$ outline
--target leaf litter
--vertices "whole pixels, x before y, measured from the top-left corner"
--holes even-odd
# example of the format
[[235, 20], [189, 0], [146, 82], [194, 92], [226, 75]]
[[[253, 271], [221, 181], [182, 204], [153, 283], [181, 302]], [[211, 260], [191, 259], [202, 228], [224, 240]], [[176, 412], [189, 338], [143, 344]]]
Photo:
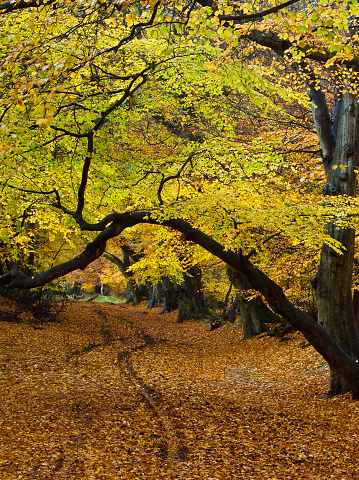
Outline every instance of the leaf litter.
[[[36, 329], [28, 328], [25, 319], [18, 323], [0, 321], [0, 380], [1, 402], [0, 433], [0, 475], [3, 480], [35, 479], [40, 480], [65, 479], [97, 480], [188, 479], [220, 480], [225, 479], [359, 479], [357, 428], [359, 404], [352, 401], [349, 394], [330, 399], [324, 398], [328, 389], [329, 369], [312, 347], [302, 348], [304, 338], [296, 332], [285, 342], [266, 336], [243, 341], [243, 331], [238, 323], [230, 324], [211, 332], [205, 322], [176, 323], [176, 313], [160, 314], [160, 307], [149, 310], [142, 304], [138, 306], [94, 304], [76, 301], [68, 303], [60, 322], [47, 323]], [[9, 304], [2, 301], [0, 312], [4, 311], [9, 320]]]

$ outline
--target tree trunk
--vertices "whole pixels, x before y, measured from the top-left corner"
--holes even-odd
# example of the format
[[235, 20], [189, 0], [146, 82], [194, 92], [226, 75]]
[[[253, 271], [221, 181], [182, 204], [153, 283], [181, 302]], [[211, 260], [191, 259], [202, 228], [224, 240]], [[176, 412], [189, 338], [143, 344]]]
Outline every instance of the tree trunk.
[[149, 293], [149, 301], [148, 308], [150, 309], [160, 305], [163, 301], [162, 282], [158, 282], [158, 283], [151, 285], [147, 286]]
[[177, 322], [180, 323], [194, 318], [198, 318], [203, 314], [205, 307], [204, 295], [203, 293], [201, 279], [201, 269], [197, 266], [193, 266], [189, 269], [188, 274], [184, 275], [184, 279], [180, 287], [178, 295], [178, 315]]
[[162, 313], [170, 313], [178, 308], [178, 297], [179, 285], [171, 281], [166, 277], [163, 280], [164, 293], [163, 296], [163, 309]]
[[227, 311], [229, 299], [232, 289], [233, 285], [233, 283], [231, 280], [229, 289], [226, 294], [224, 305], [222, 313], [222, 321], [228, 320], [234, 322], [236, 318], [237, 314], [237, 309], [238, 305], [239, 297], [237, 294], [234, 300], [233, 298], [230, 308]]
[[141, 297], [144, 297], [149, 298], [149, 294], [148, 290], [147, 285], [141, 283], [141, 284], [138, 285], [139, 292]]
[[359, 290], [356, 288], [355, 287], [353, 294], [353, 303], [355, 318], [356, 323], [358, 328], [359, 328]]
[[244, 339], [248, 339], [265, 332], [269, 330], [266, 323], [283, 323], [282, 319], [268, 308], [267, 306], [259, 296], [251, 300], [247, 300], [245, 292], [252, 288], [246, 279], [232, 269], [228, 268], [227, 271], [228, 275], [234, 286], [240, 292], [238, 295], [238, 308], [242, 318], [244, 335]]
[[126, 291], [126, 304], [128, 304], [132, 302], [133, 306], [135, 306], [139, 304], [141, 300], [141, 296], [140, 291], [136, 283], [133, 279], [129, 278], [127, 282]]
[[[359, 337], [355, 317], [351, 291], [355, 241], [355, 232], [351, 229], [338, 228], [331, 222], [326, 228], [327, 234], [342, 244], [344, 248], [341, 255], [327, 245], [323, 245], [315, 289], [318, 309], [318, 321], [341, 347], [348, 354], [353, 357], [359, 357]], [[324, 195], [341, 195], [356, 196], [356, 177], [353, 166], [358, 165], [359, 156], [358, 145], [359, 134], [358, 109], [357, 99], [351, 94], [345, 93], [342, 98], [339, 112], [337, 136], [333, 162], [326, 167], [327, 182], [323, 190]], [[331, 374], [330, 387], [328, 395], [333, 396], [350, 390], [348, 383], [331, 368]]]
[[121, 247], [123, 256], [123, 260], [108, 252], [104, 252], [103, 256], [109, 260], [117, 266], [120, 270], [123, 275], [127, 280], [126, 291], [126, 302], [127, 304], [132, 302], [134, 306], [138, 305], [141, 300], [141, 296], [149, 296], [147, 288], [145, 285], [137, 285], [135, 280], [127, 270], [131, 265], [129, 249], [126, 246]]
[[238, 293], [235, 298], [233, 300], [228, 310], [222, 314], [222, 320], [228, 320], [230, 321], [235, 322], [237, 315], [239, 307], [239, 305], [238, 307], [240, 295]]

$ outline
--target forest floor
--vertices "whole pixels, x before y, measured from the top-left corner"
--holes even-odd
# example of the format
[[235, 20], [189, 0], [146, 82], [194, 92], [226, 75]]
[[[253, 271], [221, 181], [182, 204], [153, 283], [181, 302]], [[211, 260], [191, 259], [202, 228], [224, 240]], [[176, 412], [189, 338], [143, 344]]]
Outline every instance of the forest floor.
[[359, 403], [351, 401], [350, 394], [329, 399], [324, 397], [328, 388], [328, 368], [322, 358], [310, 346], [303, 348], [303, 337], [296, 332], [285, 342], [264, 335], [244, 342], [240, 324], [227, 325], [212, 332], [204, 321], [176, 324], [176, 313], [161, 315], [159, 307], [148, 311], [146, 306], [107, 305], [76, 301], [68, 302], [59, 322], [46, 323], [40, 327], [24, 314], [19, 322], [11, 322], [12, 305], [1, 299], [0, 304], [0, 441], [0, 480], [40, 479], [91, 480], [167, 480], [316, 479], [359, 480], [359, 458], [358, 431]]

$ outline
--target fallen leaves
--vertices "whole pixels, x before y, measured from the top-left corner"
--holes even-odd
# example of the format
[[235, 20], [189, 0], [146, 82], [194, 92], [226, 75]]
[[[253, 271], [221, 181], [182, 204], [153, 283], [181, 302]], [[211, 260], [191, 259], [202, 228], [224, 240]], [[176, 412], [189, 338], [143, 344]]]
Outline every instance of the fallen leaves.
[[299, 348], [303, 338], [296, 334], [285, 343], [266, 336], [242, 342], [243, 332], [238, 324], [228, 325], [210, 333], [208, 326], [198, 322], [176, 324], [176, 313], [160, 315], [160, 309], [145, 310], [145, 306], [97, 305], [81, 302], [69, 302], [61, 323], [47, 323], [41, 330], [27, 329], [25, 323], [0, 322], [0, 372], [1, 404], [0, 433], [2, 444], [0, 467], [1, 477], [7, 480], [38, 479], [134, 480], [139, 479], [292, 479], [296, 478], [321, 479], [359, 478], [356, 418], [359, 406], [346, 395], [329, 400], [324, 397], [328, 387], [328, 368], [312, 348]]

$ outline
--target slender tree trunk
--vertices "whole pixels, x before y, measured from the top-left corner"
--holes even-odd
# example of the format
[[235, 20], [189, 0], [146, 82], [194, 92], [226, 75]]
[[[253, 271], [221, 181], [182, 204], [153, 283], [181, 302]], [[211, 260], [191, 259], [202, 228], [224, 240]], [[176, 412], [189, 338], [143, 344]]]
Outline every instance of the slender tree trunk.
[[[323, 245], [316, 284], [316, 294], [318, 310], [318, 321], [341, 347], [348, 354], [353, 357], [359, 357], [359, 337], [355, 317], [352, 296], [352, 277], [354, 257], [355, 237], [355, 232], [351, 229], [336, 228], [335, 224], [331, 223], [326, 226], [327, 234], [342, 244], [344, 248], [341, 255], [327, 245]], [[353, 168], [358, 165], [359, 155], [358, 147], [359, 143], [358, 101], [354, 95], [345, 92], [341, 101], [338, 123], [337, 136], [333, 162], [326, 167], [327, 182], [322, 192], [327, 195], [341, 195], [356, 196], [356, 176]], [[331, 368], [331, 376], [329, 396], [333, 396], [350, 390], [348, 383]]]
[[161, 304], [163, 300], [163, 289], [162, 282], [158, 282], [158, 283], [151, 285], [147, 286], [149, 293], [149, 301], [148, 308], [150, 309], [155, 307]]

